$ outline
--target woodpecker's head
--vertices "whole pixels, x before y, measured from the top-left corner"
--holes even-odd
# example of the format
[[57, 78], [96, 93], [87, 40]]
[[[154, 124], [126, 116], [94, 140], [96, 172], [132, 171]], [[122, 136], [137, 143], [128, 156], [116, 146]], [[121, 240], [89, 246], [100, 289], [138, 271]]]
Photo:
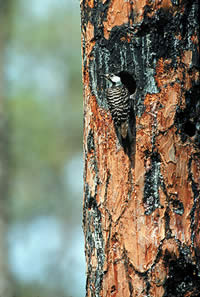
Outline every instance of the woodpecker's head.
[[108, 80], [112, 86], [123, 86], [128, 89], [128, 90], [131, 96], [133, 94], [136, 92], [137, 84], [136, 86], [136, 81], [133, 75], [126, 71], [122, 71], [117, 74], [113, 74], [113, 73], [101, 75], [102, 76]]
[[120, 76], [116, 75], [111, 73], [112, 74], [108, 74], [102, 75], [113, 84], [115, 85], [119, 85], [122, 84]]

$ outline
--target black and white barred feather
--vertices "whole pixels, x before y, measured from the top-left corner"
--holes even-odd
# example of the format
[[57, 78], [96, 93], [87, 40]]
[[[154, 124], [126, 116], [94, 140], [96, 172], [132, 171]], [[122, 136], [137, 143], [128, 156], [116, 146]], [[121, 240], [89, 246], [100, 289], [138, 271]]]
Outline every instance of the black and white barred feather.
[[128, 124], [130, 113], [130, 96], [129, 92], [127, 88], [123, 86], [113, 86], [107, 89], [107, 100], [112, 117], [115, 125], [118, 129], [118, 131], [124, 139], [127, 137], [128, 129]]

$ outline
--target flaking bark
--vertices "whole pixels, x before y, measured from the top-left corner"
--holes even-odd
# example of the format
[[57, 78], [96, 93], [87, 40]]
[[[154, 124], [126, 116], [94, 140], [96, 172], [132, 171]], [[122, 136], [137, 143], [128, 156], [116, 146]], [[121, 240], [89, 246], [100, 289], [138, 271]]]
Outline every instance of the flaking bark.
[[[84, 156], [85, 160], [84, 181], [84, 201], [83, 224], [85, 236], [85, 247], [87, 266], [86, 296], [105, 297], [134, 297], [161, 296], [174, 297], [199, 296], [200, 291], [200, 133], [199, 54], [199, 20], [198, 1], [136, 1], [130, 2], [122, 0], [81, 0], [84, 103]], [[106, 86], [100, 74], [123, 72], [129, 73], [136, 81], [137, 89], [134, 98], [136, 102], [136, 137], [135, 168], [131, 167], [130, 160], [119, 145], [106, 100]]]

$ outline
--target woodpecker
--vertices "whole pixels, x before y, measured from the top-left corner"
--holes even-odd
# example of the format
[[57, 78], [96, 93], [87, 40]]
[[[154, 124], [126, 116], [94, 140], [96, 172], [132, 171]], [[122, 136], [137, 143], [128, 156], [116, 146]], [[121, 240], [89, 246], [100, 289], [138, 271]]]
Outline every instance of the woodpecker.
[[121, 79], [120, 75], [110, 74], [106, 74], [102, 75], [110, 82], [110, 84], [106, 91], [108, 106], [111, 113], [115, 128], [116, 133], [120, 143], [124, 150], [126, 154], [130, 157], [132, 149], [131, 148], [133, 143], [135, 132], [135, 116], [133, 103], [130, 97], [131, 97], [130, 93], [128, 89]]

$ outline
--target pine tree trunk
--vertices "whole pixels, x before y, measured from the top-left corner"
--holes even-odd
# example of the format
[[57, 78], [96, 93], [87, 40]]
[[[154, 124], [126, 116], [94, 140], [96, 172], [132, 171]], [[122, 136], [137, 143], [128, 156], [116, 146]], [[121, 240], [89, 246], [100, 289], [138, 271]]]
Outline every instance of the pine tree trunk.
[[[166, 1], [81, 0], [84, 103], [84, 152], [85, 160], [84, 183], [84, 203], [83, 220], [87, 269], [86, 296], [105, 297], [165, 296], [172, 297], [200, 296], [200, 124], [199, 63], [199, 26], [198, 1]], [[136, 91], [132, 99], [135, 107], [136, 121], [136, 134], [135, 165], [131, 166], [130, 159], [121, 146], [116, 134], [106, 98], [106, 84], [102, 74], [122, 72], [131, 75], [137, 86]]]

